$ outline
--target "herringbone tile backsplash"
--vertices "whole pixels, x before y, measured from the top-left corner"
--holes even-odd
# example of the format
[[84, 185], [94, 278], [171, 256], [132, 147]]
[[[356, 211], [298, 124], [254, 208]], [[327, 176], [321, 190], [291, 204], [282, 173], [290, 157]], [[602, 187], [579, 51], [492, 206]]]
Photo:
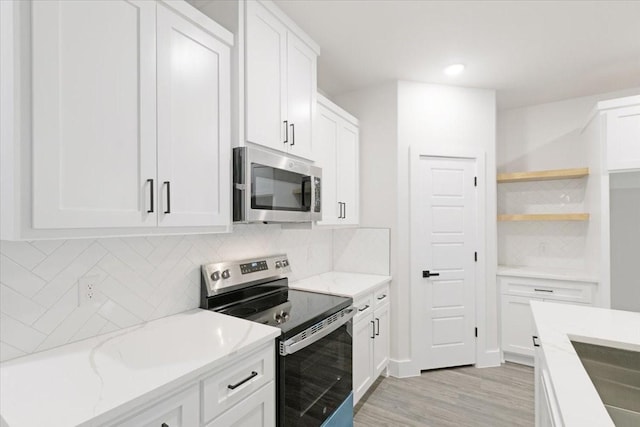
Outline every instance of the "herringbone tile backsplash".
[[[292, 267], [291, 281], [330, 271], [333, 263], [333, 231], [283, 229], [278, 225], [240, 225], [230, 234], [87, 239], [21, 242], [0, 241], [0, 360], [6, 360], [198, 307], [200, 288], [200, 265], [207, 262], [230, 260], [276, 253], [288, 253]], [[95, 302], [79, 306], [78, 279], [91, 275], [99, 284], [99, 291]]]

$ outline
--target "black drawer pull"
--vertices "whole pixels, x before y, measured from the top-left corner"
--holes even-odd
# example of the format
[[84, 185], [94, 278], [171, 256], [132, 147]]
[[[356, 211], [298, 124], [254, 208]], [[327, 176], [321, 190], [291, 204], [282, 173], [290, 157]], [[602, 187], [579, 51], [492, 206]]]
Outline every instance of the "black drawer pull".
[[228, 385], [228, 388], [232, 390], [233, 390], [239, 387], [245, 383], [258, 375], [259, 374], [255, 371], [252, 371], [250, 376], [249, 376], [241, 381], [233, 385]]
[[426, 270], [422, 272], [422, 276], [423, 278], [427, 278], [436, 276], [440, 276], [440, 273], [433, 273], [428, 270]]
[[370, 307], [368, 304], [363, 307], [358, 309], [359, 312], [362, 312], [369, 308]]
[[384, 294], [376, 298], [379, 300], [382, 300], [388, 296], [385, 294]]
[[555, 290], [543, 289], [534, 288], [534, 291], [539, 292], [553, 293], [554, 291]]
[[380, 319], [378, 318], [376, 318], [376, 330], [375, 335], [378, 336], [380, 335]]
[[536, 336], [532, 336], [532, 339], [534, 347], [538, 347], [541, 345], [535, 341], [539, 338]]

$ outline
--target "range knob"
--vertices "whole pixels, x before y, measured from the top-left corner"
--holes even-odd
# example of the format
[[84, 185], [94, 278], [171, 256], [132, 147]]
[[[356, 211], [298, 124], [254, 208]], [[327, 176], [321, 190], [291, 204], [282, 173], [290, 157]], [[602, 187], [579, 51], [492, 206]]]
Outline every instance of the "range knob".
[[283, 322], [286, 322], [289, 318], [290, 317], [289, 313], [288, 313], [283, 310], [281, 313], [281, 317], [283, 320]]
[[281, 268], [282, 264], [280, 261], [276, 261], [275, 264], [276, 269], [277, 269]]
[[220, 272], [218, 271], [214, 271], [210, 276], [213, 281], [217, 281], [220, 280]]
[[274, 319], [278, 325], [279, 324], [282, 323], [283, 320], [281, 314], [279, 313], [274, 313]]
[[283, 267], [287, 267], [289, 264], [287, 259], [286, 259], [282, 261], [282, 265]]
[[230, 276], [229, 270], [227, 269], [222, 272], [222, 278], [224, 279], [228, 279]]

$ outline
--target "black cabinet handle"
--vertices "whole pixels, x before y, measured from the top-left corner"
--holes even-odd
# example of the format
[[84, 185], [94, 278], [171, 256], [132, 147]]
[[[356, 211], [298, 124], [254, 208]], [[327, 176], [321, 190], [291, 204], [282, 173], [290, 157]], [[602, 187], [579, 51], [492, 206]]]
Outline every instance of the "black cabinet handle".
[[536, 336], [532, 336], [532, 339], [534, 347], [538, 347], [541, 345], [535, 341], [539, 338]]
[[166, 195], [167, 203], [167, 209], [163, 212], [166, 214], [172, 213], [171, 212], [170, 192], [170, 182], [168, 181], [164, 181], [165, 186], [166, 184], [167, 191]]
[[378, 318], [376, 318], [376, 330], [375, 335], [378, 336], [380, 335], [380, 319]]
[[534, 291], [539, 292], [553, 293], [554, 291], [555, 290], [543, 289], [534, 288]]
[[171, 427], [166, 423], [162, 423], [161, 427]]
[[369, 305], [365, 305], [364, 307], [358, 309], [359, 312], [362, 312], [368, 309], [369, 307]]
[[388, 296], [385, 294], [384, 294], [376, 298], [379, 300], [382, 300]]
[[147, 210], [147, 213], [153, 213], [154, 211], [154, 180], [152, 179], [147, 179], [147, 181], [150, 185], [150, 209]]
[[292, 132], [292, 141], [290, 145], [293, 146], [295, 145], [295, 125], [294, 123], [290, 124], [290, 125]]
[[375, 325], [374, 321], [370, 321], [370, 322], [372, 326], [372, 334], [371, 338], [374, 339], [375, 339]]
[[284, 139], [283, 143], [286, 144], [289, 142], [288, 139], [289, 132], [288, 131], [289, 127], [288, 124], [288, 120], [284, 120], [283, 122], [285, 127], [285, 141]]
[[423, 278], [427, 278], [436, 276], [440, 276], [440, 274], [438, 273], [432, 273], [428, 270], [426, 270], [422, 272], [422, 276]]
[[228, 388], [232, 390], [233, 390], [239, 387], [245, 383], [258, 375], [259, 374], [255, 371], [252, 371], [250, 375], [246, 378], [237, 383], [232, 385], [228, 385]]
[[344, 219], [348, 218], [347, 217], [346, 212], [346, 202], [343, 202], [344, 207], [343, 218]]

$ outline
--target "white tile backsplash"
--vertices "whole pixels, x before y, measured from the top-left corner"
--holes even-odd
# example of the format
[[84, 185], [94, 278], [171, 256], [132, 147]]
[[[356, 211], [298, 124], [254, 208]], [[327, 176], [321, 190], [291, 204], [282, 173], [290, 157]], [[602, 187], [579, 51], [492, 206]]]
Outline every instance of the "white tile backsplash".
[[[293, 270], [289, 277], [293, 281], [333, 270], [333, 230], [311, 230], [283, 229], [278, 225], [239, 225], [229, 234], [88, 239], [23, 242], [0, 241], [0, 360], [6, 360], [198, 307], [200, 287], [200, 265], [209, 262], [247, 258], [276, 253], [288, 253]], [[387, 259], [383, 264], [388, 272], [388, 230], [359, 233], [353, 230], [340, 239], [338, 266], [348, 265], [347, 259], [366, 249], [371, 256], [361, 256], [362, 260], [370, 261], [380, 275], [380, 260], [386, 249]], [[78, 279], [88, 275], [95, 276], [101, 290], [95, 302], [78, 308]], [[361, 260], [357, 256], [352, 262], [356, 266]], [[386, 232], [386, 243], [382, 236]]]
[[334, 271], [388, 275], [390, 270], [390, 230], [385, 228], [363, 228], [353, 229], [339, 229], [334, 231], [334, 240], [333, 267]]

